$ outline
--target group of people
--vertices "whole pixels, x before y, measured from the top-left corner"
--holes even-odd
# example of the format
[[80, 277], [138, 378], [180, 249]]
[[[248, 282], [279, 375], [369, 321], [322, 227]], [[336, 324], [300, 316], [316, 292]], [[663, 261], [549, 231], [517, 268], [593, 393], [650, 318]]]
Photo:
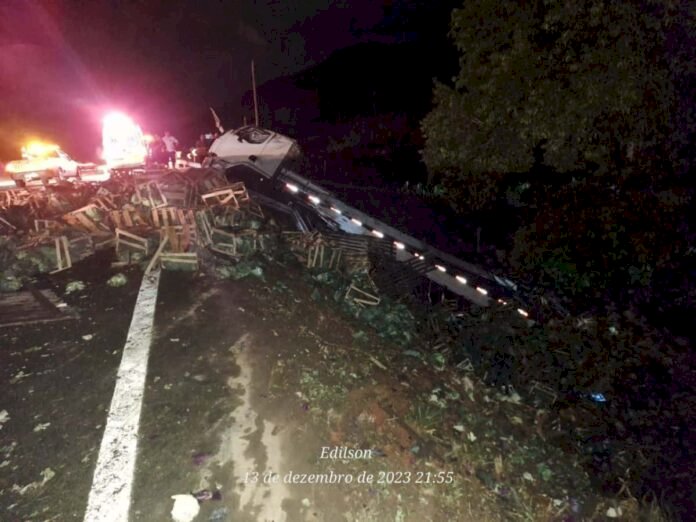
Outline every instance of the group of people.
[[[166, 165], [170, 167], [174, 167], [180, 143], [177, 138], [172, 135], [167, 130], [162, 137], [155, 135], [148, 145], [148, 164]], [[197, 162], [202, 162], [205, 157], [212, 142], [220, 135], [217, 133], [201, 134], [194, 146], [190, 159]]]
[[175, 136], [171, 135], [169, 131], [165, 131], [164, 136], [161, 137], [157, 135], [153, 136], [153, 138], [148, 144], [148, 164], [154, 164], [165, 165], [173, 167], [176, 161], [176, 152], [179, 145], [179, 141]]

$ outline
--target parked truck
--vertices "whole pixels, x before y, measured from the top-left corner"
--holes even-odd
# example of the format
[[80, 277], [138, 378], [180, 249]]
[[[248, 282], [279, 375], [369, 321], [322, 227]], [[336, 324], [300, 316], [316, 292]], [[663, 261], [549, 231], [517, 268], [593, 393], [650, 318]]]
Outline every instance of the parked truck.
[[5, 166], [5, 170], [15, 182], [18, 187], [24, 187], [28, 181], [39, 180], [46, 186], [52, 178], [60, 179], [75, 178], [80, 178], [80, 164], [74, 160], [57, 145], [37, 142], [33, 142], [22, 148], [22, 159], [8, 162]]

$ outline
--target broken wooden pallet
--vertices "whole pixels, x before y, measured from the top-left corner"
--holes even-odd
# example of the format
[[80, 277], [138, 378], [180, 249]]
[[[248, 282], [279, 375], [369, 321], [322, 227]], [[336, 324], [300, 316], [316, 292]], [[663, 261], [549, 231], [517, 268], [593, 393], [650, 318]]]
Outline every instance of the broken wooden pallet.
[[[377, 306], [381, 301], [380, 297], [372, 293], [357, 287], [354, 283], [350, 284], [343, 299], [351, 301], [360, 306]], [[375, 290], [374, 286], [373, 284], [371, 290]]]
[[27, 325], [71, 319], [76, 319], [78, 316], [76, 312], [63, 302], [50, 290], [38, 290], [32, 289], [27, 291], [0, 294], [0, 327]]

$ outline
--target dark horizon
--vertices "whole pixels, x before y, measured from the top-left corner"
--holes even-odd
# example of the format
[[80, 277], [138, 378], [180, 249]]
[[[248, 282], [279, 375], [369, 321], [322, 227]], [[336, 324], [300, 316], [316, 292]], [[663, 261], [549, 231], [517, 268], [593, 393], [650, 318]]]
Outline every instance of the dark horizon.
[[[142, 3], [99, 0], [82, 5], [64, 0], [58, 2], [10, 0], [0, 4], [0, 160], [16, 159], [20, 145], [28, 136], [55, 140], [78, 159], [93, 159], [100, 142], [100, 119], [107, 110], [120, 110], [134, 117], [146, 132], [161, 133], [168, 129], [186, 142], [214, 125], [208, 108], [212, 105], [231, 128], [253, 114], [252, 108], [239, 106], [243, 95], [251, 88], [250, 64], [255, 59], [257, 84], [303, 70], [326, 59], [333, 51], [364, 42], [395, 43], [415, 36], [403, 19], [413, 10], [434, 8], [421, 2], [402, 3], [361, 1], [343, 5], [317, 0], [305, 3], [296, 10], [269, 2], [255, 4], [202, 2], [192, 8], [190, 3], [179, 0]], [[438, 9], [453, 2], [438, 2]]]

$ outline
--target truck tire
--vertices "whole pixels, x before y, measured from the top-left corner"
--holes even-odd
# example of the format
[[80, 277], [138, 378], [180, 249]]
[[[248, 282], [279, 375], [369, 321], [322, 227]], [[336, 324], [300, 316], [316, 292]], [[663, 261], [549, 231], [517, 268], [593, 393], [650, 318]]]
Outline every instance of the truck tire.
[[14, 181], [17, 188], [25, 188], [26, 186], [26, 181], [23, 179], [15, 179]]

